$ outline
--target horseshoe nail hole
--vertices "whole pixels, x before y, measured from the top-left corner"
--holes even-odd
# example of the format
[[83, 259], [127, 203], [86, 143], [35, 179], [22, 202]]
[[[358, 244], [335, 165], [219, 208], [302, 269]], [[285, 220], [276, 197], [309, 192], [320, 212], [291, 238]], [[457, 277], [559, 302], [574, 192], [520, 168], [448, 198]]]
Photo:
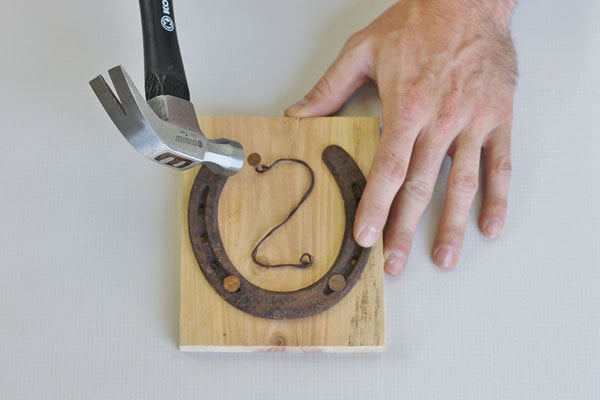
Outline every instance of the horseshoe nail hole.
[[357, 183], [353, 183], [352, 186], [352, 191], [355, 198], [356, 198], [359, 202], [362, 196], [363, 190], [363, 186]]
[[234, 293], [238, 291], [240, 289], [241, 283], [240, 278], [236, 276], [232, 275], [226, 277], [223, 281], [223, 286], [226, 291], [230, 293]]
[[207, 232], [200, 232], [199, 235], [200, 240], [203, 244], [204, 243], [208, 242], [208, 237]]
[[351, 265], [354, 266], [357, 264], [357, 257], [353, 257], [350, 262]]

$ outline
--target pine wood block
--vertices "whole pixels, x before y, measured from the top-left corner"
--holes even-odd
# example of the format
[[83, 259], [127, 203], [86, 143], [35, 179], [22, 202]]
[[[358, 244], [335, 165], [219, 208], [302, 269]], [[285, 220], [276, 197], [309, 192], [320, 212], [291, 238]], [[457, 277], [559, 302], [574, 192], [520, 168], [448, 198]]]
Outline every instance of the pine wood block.
[[[219, 204], [219, 227], [227, 254], [240, 273], [252, 283], [266, 289], [278, 291], [294, 291], [312, 284], [329, 270], [340, 250], [345, 224], [342, 198], [336, 183], [321, 159], [322, 152], [328, 145], [337, 144], [351, 154], [365, 175], [369, 169], [379, 138], [379, 120], [375, 118], [343, 118], [339, 117], [307, 119], [264, 117], [200, 117], [200, 125], [208, 138], [227, 137], [241, 142], [247, 155], [255, 152], [260, 154], [264, 163], [269, 164], [281, 157], [299, 158], [309, 163], [315, 172], [315, 187], [312, 195], [292, 219], [263, 244], [258, 257], [270, 263], [296, 263], [302, 253], [309, 252], [315, 257], [315, 265], [309, 269], [268, 269], [254, 264], [251, 257], [252, 248], [271, 228], [284, 219], [306, 191], [310, 181], [308, 171], [297, 164], [282, 164], [265, 174], [259, 174], [248, 164], [225, 185]], [[198, 169], [184, 173], [181, 243], [180, 346], [181, 351], [225, 352], [281, 351], [360, 352], [383, 351], [385, 344], [385, 325], [383, 287], [383, 259], [382, 244], [378, 243], [372, 250], [369, 262], [360, 279], [348, 295], [327, 311], [307, 318], [294, 320], [270, 320], [251, 316], [226, 303], [209, 285], [198, 266], [190, 244], [187, 218], [189, 194]]]

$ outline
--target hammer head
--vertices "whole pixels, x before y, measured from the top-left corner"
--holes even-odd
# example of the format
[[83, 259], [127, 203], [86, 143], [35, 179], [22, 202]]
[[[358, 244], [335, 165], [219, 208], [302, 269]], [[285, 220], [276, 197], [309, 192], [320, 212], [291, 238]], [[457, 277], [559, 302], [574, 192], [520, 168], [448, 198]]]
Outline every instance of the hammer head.
[[198, 124], [192, 103], [176, 97], [166, 95], [156, 97], [147, 102], [139, 92], [122, 66], [118, 66], [109, 70], [109, 75], [112, 81], [118, 97], [113, 92], [101, 75], [90, 81], [90, 85], [111, 119], [131, 145], [144, 156], [156, 162], [182, 171], [203, 164], [213, 172], [226, 175], [233, 175], [242, 168], [244, 161], [244, 153], [240, 143], [224, 139], [210, 140], [205, 137]]

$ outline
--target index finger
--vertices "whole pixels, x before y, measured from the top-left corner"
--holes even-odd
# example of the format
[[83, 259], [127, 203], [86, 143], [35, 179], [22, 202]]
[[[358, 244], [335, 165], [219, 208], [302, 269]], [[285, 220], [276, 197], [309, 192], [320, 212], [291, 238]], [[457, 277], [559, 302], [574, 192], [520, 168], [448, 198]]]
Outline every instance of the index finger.
[[383, 99], [383, 129], [380, 141], [368, 176], [367, 183], [357, 210], [354, 227], [354, 235], [358, 244], [363, 247], [370, 247], [375, 244], [384, 228], [393, 200], [403, 183], [405, 178], [416, 138], [424, 125], [426, 114], [426, 108], [423, 102], [408, 96], [400, 103], [396, 98], [388, 102]]

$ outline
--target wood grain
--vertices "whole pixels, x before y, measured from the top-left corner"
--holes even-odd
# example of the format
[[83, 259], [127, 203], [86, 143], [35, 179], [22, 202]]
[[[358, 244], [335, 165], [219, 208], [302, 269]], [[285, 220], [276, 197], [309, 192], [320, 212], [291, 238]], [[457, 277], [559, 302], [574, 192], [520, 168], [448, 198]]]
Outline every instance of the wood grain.
[[[268, 230], [284, 219], [301, 198], [309, 183], [308, 171], [296, 164], [283, 164], [265, 174], [258, 174], [247, 163], [240, 173], [230, 178], [223, 191], [219, 207], [219, 225], [225, 247], [232, 262], [244, 277], [257, 286], [276, 291], [293, 291], [314, 283], [329, 270], [339, 252], [345, 224], [342, 200], [337, 185], [321, 159], [322, 150], [330, 144], [337, 144], [349, 152], [366, 175], [378, 142], [379, 120], [375, 118], [320, 118], [310, 119], [251, 117], [201, 117], [200, 125], [208, 138], [227, 137], [241, 142], [247, 155], [255, 152], [260, 154], [263, 162], [269, 164], [281, 157], [295, 157], [308, 162], [315, 172], [316, 180], [313, 194], [291, 220], [263, 244], [258, 257], [269, 263], [296, 263], [303, 253], [310, 252], [315, 258], [315, 265], [307, 270], [290, 268], [270, 269], [255, 265], [251, 258], [252, 249]], [[197, 169], [184, 173], [181, 255], [180, 347], [182, 351], [212, 351], [235, 352], [264, 351], [322, 351], [343, 352], [382, 351], [385, 345], [382, 244], [378, 243], [373, 249], [369, 263], [360, 280], [343, 300], [328, 311], [306, 319], [277, 321], [253, 317], [236, 309], [221, 299], [204, 278], [193, 254], [188, 236], [187, 213], [188, 198]]]

